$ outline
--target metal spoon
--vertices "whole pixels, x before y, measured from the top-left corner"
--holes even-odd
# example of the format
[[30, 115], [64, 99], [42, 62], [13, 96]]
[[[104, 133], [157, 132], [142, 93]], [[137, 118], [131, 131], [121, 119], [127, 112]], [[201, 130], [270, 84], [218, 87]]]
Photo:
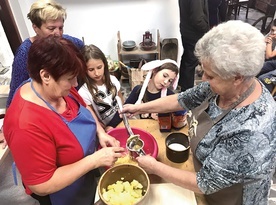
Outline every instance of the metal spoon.
[[[131, 128], [130, 127], [126, 114], [123, 113], [122, 115], [123, 117], [123, 121], [126, 128], [130, 137], [133, 136], [134, 136], [134, 134]], [[122, 103], [122, 102], [119, 96], [116, 96], [115, 98], [118, 104], [120, 110], [121, 112], [123, 108]]]

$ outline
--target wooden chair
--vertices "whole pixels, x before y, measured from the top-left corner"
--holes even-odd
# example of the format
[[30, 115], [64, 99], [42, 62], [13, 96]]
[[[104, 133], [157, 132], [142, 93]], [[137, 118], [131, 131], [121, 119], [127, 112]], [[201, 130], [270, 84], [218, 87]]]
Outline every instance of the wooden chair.
[[246, 20], [248, 17], [249, 8], [251, 5], [251, 1], [253, 0], [239, 0], [238, 2], [238, 6], [237, 13], [239, 16], [240, 9], [241, 7], [246, 8]]
[[231, 19], [231, 15], [233, 14], [236, 21], [236, 19], [238, 10], [238, 6], [239, 0], [227, 0], [227, 18], [228, 20]]
[[[262, 16], [253, 23], [252, 26], [256, 26], [258, 23], [262, 21], [261, 30], [261, 32], [267, 34], [269, 32], [272, 22], [273, 21], [276, 8], [276, 4], [267, 4], [266, 11], [264, 12], [264, 16]], [[268, 24], [267, 26], [267, 19], [270, 18], [271, 18], [271, 20]]]
[[230, 17], [233, 13], [235, 20], [237, 17], [238, 14], [239, 16], [240, 10], [241, 7], [246, 8], [246, 18], [248, 18], [249, 9], [252, 5], [252, 0], [228, 0], [227, 3], [227, 18], [230, 19]]

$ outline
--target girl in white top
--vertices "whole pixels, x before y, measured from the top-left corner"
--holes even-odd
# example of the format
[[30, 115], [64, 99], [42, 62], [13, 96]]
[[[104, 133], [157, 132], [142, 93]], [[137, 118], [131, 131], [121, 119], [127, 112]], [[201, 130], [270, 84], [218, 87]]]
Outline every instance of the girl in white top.
[[117, 95], [123, 100], [122, 94], [120, 90], [120, 83], [115, 76], [109, 74], [108, 63], [106, 58], [104, 54], [97, 46], [93, 45], [88, 45], [83, 48], [82, 52], [86, 62], [87, 68], [87, 72], [85, 76], [82, 80], [84, 84], [81, 87], [78, 92], [82, 97], [87, 105], [91, 106], [97, 115], [99, 120], [102, 124], [106, 131], [114, 127], [116, 127], [119, 122], [115, 119], [113, 121], [113, 118], [116, 113], [118, 109], [118, 105], [115, 98]]

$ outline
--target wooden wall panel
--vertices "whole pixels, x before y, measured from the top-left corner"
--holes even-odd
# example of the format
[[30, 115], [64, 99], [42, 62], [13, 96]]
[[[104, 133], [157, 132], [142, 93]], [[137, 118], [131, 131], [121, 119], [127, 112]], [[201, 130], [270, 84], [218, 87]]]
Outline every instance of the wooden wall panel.
[[16, 23], [14, 19], [13, 14], [11, 10], [10, 5], [8, 0], [0, 0], [0, 18], [3, 28], [5, 32], [11, 48], [14, 54], [22, 42]]

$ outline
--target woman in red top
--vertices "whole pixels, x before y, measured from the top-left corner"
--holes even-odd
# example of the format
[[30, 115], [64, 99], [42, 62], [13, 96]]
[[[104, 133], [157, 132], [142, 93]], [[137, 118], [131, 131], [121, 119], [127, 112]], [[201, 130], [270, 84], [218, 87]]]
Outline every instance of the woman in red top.
[[[34, 197], [43, 205], [62, 205], [91, 204], [94, 202], [94, 198], [96, 187], [96, 182], [93, 170], [99, 167], [106, 166], [112, 166], [124, 150], [114, 138], [104, 133], [102, 128], [97, 127], [97, 123], [83, 101], [75, 89], [77, 85], [77, 76], [83, 74], [86, 68], [85, 63], [81, 54], [75, 46], [68, 40], [54, 36], [50, 36], [36, 40], [32, 45], [28, 55], [28, 71], [31, 78], [22, 85], [15, 94], [14, 98], [6, 114], [4, 121], [4, 135], [22, 177], [23, 184], [25, 185], [26, 193]], [[95, 150], [99, 143], [104, 148], [96, 152]]]

